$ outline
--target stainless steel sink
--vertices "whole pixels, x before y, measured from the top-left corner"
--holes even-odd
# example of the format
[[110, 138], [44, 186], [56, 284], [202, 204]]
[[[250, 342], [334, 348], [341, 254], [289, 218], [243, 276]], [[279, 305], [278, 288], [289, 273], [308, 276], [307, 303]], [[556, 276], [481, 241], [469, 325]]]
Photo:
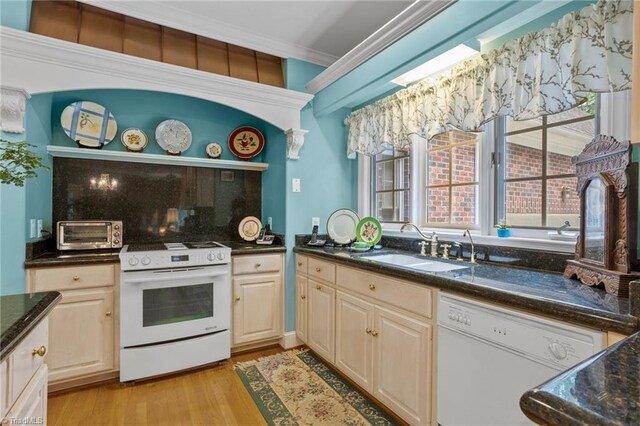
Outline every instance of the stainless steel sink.
[[385, 255], [367, 256], [366, 259], [382, 263], [390, 264], [407, 268], [429, 272], [440, 272], [456, 270], [469, 268], [470, 265], [461, 264], [459, 265], [436, 261], [422, 259], [411, 256], [398, 254], [383, 254]]

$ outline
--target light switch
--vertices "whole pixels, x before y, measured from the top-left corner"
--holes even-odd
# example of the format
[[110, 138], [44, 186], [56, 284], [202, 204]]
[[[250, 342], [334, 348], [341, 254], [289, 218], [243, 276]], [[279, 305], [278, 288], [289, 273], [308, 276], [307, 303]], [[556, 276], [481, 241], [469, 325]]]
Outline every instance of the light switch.
[[294, 193], [297, 192], [301, 192], [301, 183], [299, 178], [293, 178], [292, 181], [292, 190]]

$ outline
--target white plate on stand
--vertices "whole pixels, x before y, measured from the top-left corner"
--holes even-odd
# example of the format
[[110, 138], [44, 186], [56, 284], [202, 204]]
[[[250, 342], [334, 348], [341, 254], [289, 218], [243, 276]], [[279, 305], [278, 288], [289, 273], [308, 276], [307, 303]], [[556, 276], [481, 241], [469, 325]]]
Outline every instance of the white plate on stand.
[[355, 211], [348, 209], [339, 209], [332, 213], [327, 222], [327, 231], [330, 238], [337, 244], [349, 244], [356, 240], [356, 231], [357, 225], [360, 219]]

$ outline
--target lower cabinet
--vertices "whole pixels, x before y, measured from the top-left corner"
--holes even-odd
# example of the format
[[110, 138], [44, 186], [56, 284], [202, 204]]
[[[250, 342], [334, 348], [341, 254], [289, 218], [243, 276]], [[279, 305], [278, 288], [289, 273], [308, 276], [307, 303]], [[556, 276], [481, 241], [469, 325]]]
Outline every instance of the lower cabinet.
[[332, 363], [334, 362], [335, 332], [335, 300], [336, 290], [329, 286], [309, 278], [308, 280], [307, 317], [307, 345], [321, 356]]
[[115, 369], [114, 332], [114, 323], [113, 319], [114, 305], [114, 291], [110, 289], [89, 289], [63, 292], [63, 298], [50, 315], [50, 350], [48, 358], [49, 370], [49, 379], [53, 382], [74, 377], [87, 375]]
[[280, 302], [281, 294], [281, 274], [259, 274], [233, 278], [234, 307], [233, 312], [233, 343], [237, 345], [260, 340], [280, 337], [282, 328], [281, 321], [281, 306]]
[[296, 337], [305, 344], [307, 341], [307, 311], [308, 303], [307, 305], [308, 282], [307, 278], [301, 274], [297, 274], [296, 277]]
[[336, 348], [335, 365], [365, 390], [372, 392], [373, 388], [373, 345], [374, 341], [371, 333], [373, 329], [373, 305], [343, 292], [338, 290], [336, 300]]
[[274, 339], [282, 338], [284, 317], [283, 308], [284, 258], [281, 253], [274, 254], [250, 255], [233, 256], [232, 261], [232, 285], [233, 289], [232, 302], [232, 346], [236, 348], [241, 347], [258, 347], [265, 344], [272, 344]]
[[33, 268], [27, 270], [27, 289], [31, 292], [56, 290], [61, 293], [62, 299], [49, 315], [50, 350], [47, 355], [49, 386], [53, 391], [89, 383], [117, 376], [119, 367], [119, 318], [118, 314], [119, 268], [117, 264], [94, 264], [89, 265]]
[[48, 373], [47, 365], [45, 364], [39, 368], [10, 411], [6, 416], [7, 424], [47, 424], [47, 407]]

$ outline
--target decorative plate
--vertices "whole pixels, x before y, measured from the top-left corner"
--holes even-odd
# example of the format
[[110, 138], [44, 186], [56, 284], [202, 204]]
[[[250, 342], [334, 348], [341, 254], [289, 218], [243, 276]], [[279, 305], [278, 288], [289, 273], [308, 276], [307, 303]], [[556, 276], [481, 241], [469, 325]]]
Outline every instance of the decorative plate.
[[348, 244], [355, 240], [356, 240], [356, 228], [360, 219], [356, 212], [349, 209], [339, 209], [332, 213], [327, 222], [327, 231], [330, 238], [337, 244]]
[[95, 148], [100, 148], [110, 142], [116, 137], [117, 131], [117, 123], [111, 112], [104, 107], [96, 103], [88, 101], [79, 101], [71, 104], [64, 109], [61, 115], [61, 124], [65, 133], [80, 146]]
[[148, 139], [146, 134], [142, 130], [135, 128], [129, 128], [122, 131], [121, 138], [122, 144], [126, 147], [128, 151], [138, 152], [142, 152], [148, 143]]
[[252, 127], [245, 126], [235, 129], [228, 138], [228, 145], [231, 152], [240, 159], [247, 160], [252, 158], [259, 154], [263, 150], [265, 142], [263, 135], [260, 131]]
[[364, 242], [372, 246], [376, 244], [381, 240], [382, 234], [382, 229], [381, 225], [379, 221], [373, 217], [365, 217], [358, 222], [356, 230], [357, 240], [361, 242]]
[[256, 240], [262, 227], [261, 221], [257, 218], [252, 216], [248, 216], [243, 219], [240, 223], [238, 229], [240, 235], [244, 240], [248, 241], [252, 241]]
[[221, 157], [222, 151], [222, 147], [217, 143], [211, 143], [207, 145], [205, 150], [208, 157], [213, 159], [217, 159]]
[[188, 126], [183, 122], [176, 120], [165, 120], [159, 124], [156, 128], [155, 134], [156, 140], [160, 147], [169, 154], [174, 155], [179, 155], [190, 147], [192, 140], [192, 133]]
[[351, 246], [351, 250], [353, 251], [360, 252], [364, 252], [369, 251], [371, 247], [369, 246], [362, 248]]

